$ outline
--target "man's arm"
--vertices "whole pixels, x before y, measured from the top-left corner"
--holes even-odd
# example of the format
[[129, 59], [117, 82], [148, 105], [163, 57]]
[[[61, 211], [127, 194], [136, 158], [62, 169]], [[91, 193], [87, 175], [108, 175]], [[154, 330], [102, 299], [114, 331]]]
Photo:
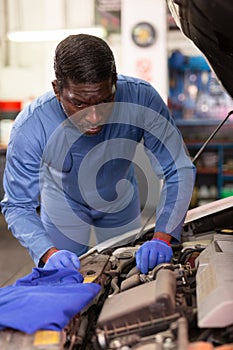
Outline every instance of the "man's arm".
[[[2, 212], [5, 217], [8, 226], [12, 233], [29, 252], [36, 265], [38, 265], [39, 260], [48, 250], [54, 246], [49, 236], [45, 230], [37, 211], [39, 204], [39, 174], [41, 155], [40, 147], [34, 141], [33, 130], [29, 129], [26, 134], [20, 129], [14, 126], [12, 131], [12, 135], [8, 146], [7, 153], [6, 164], [4, 174], [4, 187], [5, 195], [1, 203], [2, 207]], [[30, 135], [30, 141], [27, 136], [27, 135]]]
[[181, 135], [169, 113], [167, 107], [158, 94], [153, 94], [153, 89], [150, 89], [151, 97], [149, 105], [150, 107], [149, 112], [145, 108], [144, 119], [144, 145], [153, 169], [155, 173], [163, 182], [159, 202], [156, 208], [156, 213], [155, 232], [152, 240], [143, 244], [139, 249], [136, 255], [137, 265], [142, 272], [146, 273], [159, 263], [165, 262], [169, 262], [172, 256], [172, 250], [169, 243], [179, 242], [183, 223], [188, 209], [192, 194], [195, 178], [195, 168], [187, 152]]
[[46, 250], [46, 253], [42, 255], [42, 258], [41, 256], [40, 261], [45, 264], [53, 254], [59, 251], [56, 247], [51, 247], [50, 250], [49, 248], [47, 252]]
[[154, 239], [160, 239], [166, 241], [164, 242], [168, 242], [170, 243], [172, 239], [172, 236], [169, 234], [168, 234], [161, 232], [155, 232], [153, 238]]

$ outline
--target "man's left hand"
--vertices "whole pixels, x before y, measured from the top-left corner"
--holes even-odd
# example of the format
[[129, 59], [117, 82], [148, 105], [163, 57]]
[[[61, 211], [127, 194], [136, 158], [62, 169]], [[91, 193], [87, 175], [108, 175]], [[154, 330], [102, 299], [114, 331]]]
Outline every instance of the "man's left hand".
[[148, 269], [152, 269], [158, 264], [166, 262], [170, 262], [171, 258], [173, 254], [172, 249], [169, 244], [162, 240], [158, 239], [153, 239], [150, 241], [146, 242], [140, 247], [136, 253], [136, 265], [138, 269], [139, 270], [144, 274], [148, 273]]

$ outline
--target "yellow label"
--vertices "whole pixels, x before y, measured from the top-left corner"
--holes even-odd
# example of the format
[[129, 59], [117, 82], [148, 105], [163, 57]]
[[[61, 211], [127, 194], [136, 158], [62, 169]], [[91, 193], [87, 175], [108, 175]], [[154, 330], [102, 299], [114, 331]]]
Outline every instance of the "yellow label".
[[90, 283], [96, 280], [97, 276], [95, 275], [91, 276], [85, 276], [84, 281], [84, 283]]
[[40, 345], [44, 345], [59, 344], [60, 338], [60, 333], [56, 331], [38, 331], [35, 333], [34, 344], [32, 345], [36, 346]]

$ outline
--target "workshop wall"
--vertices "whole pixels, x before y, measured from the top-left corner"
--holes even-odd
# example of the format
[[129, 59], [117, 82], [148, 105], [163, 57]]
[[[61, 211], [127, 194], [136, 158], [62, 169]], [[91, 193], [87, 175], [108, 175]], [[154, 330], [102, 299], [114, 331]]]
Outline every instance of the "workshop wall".
[[[7, 38], [7, 32], [16, 31], [49, 30], [53, 29], [87, 27], [98, 25], [104, 25], [108, 31], [108, 35], [106, 39], [113, 50], [116, 60], [118, 71], [128, 74], [132, 73], [132, 59], [139, 56], [134, 54], [139, 50], [144, 62], [141, 66], [145, 67], [145, 63], [152, 62], [151, 54], [155, 56], [156, 67], [153, 62], [153, 82], [164, 97], [167, 95], [167, 71], [166, 56], [170, 55], [171, 50], [182, 47], [184, 54], [194, 53], [198, 52], [193, 44], [178, 31], [166, 31], [166, 9], [164, 0], [137, 2], [137, 6], [130, 0], [126, 0], [121, 4], [120, 0], [109, 1], [97, 0], [6, 0], [0, 0], [0, 99], [19, 99], [25, 102], [51, 88], [50, 82], [53, 78], [53, 60], [54, 50], [58, 42], [34, 42], [20, 43], [10, 42]], [[156, 32], [155, 44], [151, 47], [147, 47], [143, 50], [133, 43], [130, 36], [131, 25], [146, 20], [154, 25]], [[138, 67], [138, 72], [134, 70], [134, 75], [142, 75]], [[122, 8], [123, 16], [118, 8]], [[148, 56], [146, 62], [144, 56]], [[105, 11], [107, 6], [109, 11]]]
[[[68, 28], [90, 27], [96, 25], [101, 25], [105, 27], [108, 34], [106, 38], [114, 53], [118, 71], [127, 74], [131, 74], [150, 81], [158, 90], [165, 100], [167, 99], [168, 87], [167, 55], [176, 42], [179, 48], [182, 43], [184, 51], [193, 45], [179, 39], [183, 37], [181, 33], [169, 40], [170, 33], [167, 29], [167, 9], [165, 0], [147, 0], [143, 2], [136, 2], [132, 0], [114, 0], [110, 1], [98, 0], [9, 0], [0, 0], [0, 46], [1, 50], [0, 59], [0, 99], [4, 106], [17, 102], [22, 107], [33, 99], [47, 90], [51, 89], [51, 82], [54, 77], [53, 66], [54, 50], [59, 41], [55, 42], [13, 42], [8, 40], [7, 33], [14, 31], [32, 31]], [[149, 164], [145, 158], [143, 166], [150, 184], [145, 183], [142, 171], [138, 170], [138, 175], [140, 182], [141, 202], [144, 207], [146, 200], [148, 206], [154, 206], [155, 200], [159, 195], [160, 185], [154, 175]], [[4, 138], [4, 144], [6, 145], [12, 123], [12, 112], [9, 108], [1, 111], [0, 134], [0, 139]], [[140, 150], [136, 156], [136, 164], [143, 156]], [[146, 192], [146, 186], [151, 190]], [[140, 23], [144, 23], [143, 27]]]
[[1, 79], [0, 80], [0, 99], [18, 99], [27, 100], [42, 93], [46, 90], [51, 88], [50, 82], [53, 77], [53, 60], [54, 50], [58, 42], [35, 42], [21, 43], [9, 42], [7, 39], [7, 32], [16, 31], [23, 31], [46, 30], [66, 28], [88, 27], [93, 26], [94, 20], [93, 0], [71, 0], [67, 1], [61, 0], [42, 0], [38, 1], [34, 0], [10, 0], [6, 1], [0, 0], [0, 43], [1, 47], [0, 64]]
[[[190, 127], [184, 117], [183, 110], [174, 108], [173, 98], [177, 97], [170, 85], [175, 82], [178, 86], [179, 79], [170, 79], [179, 76], [180, 71], [187, 72], [186, 66], [174, 73], [171, 69], [171, 59], [175, 52], [180, 52], [183, 57], [188, 58], [204, 57], [190, 40], [186, 38], [174, 24], [164, 0], [146, 0], [142, 2], [130, 0], [39, 0], [0, 0], [0, 101], [5, 109], [0, 110], [0, 140], [3, 134], [6, 145], [12, 123], [12, 115], [19, 111], [11, 107], [16, 105], [22, 108], [33, 99], [51, 88], [51, 82], [54, 78], [53, 65], [54, 50], [60, 40], [51, 42], [13, 42], [8, 40], [7, 33], [14, 31], [27, 31], [61, 29], [61, 28], [70, 29], [84, 27], [103, 26], [108, 34], [105, 39], [113, 50], [116, 60], [117, 70], [122, 73], [137, 76], [151, 82], [169, 105], [174, 116], [185, 137], [191, 134], [199, 137], [198, 142], [203, 142], [210, 132], [209, 124], [203, 128], [203, 124], [198, 130], [196, 124], [201, 122], [201, 117], [192, 124], [193, 116], [188, 120]], [[147, 174], [147, 180], [151, 180], [149, 206], [154, 204], [154, 199], [159, 197], [157, 179], [153, 180], [155, 176], [146, 160], [143, 166]], [[143, 184], [141, 189], [142, 199], [142, 205], [144, 205], [147, 197], [143, 189], [147, 184]], [[143, 179], [139, 170], [138, 177]], [[142, 158], [141, 152], [137, 157]], [[212, 113], [209, 119], [213, 119]], [[201, 136], [205, 130], [205, 136]], [[184, 129], [183, 121], [186, 122]], [[220, 117], [217, 114], [216, 120]]]

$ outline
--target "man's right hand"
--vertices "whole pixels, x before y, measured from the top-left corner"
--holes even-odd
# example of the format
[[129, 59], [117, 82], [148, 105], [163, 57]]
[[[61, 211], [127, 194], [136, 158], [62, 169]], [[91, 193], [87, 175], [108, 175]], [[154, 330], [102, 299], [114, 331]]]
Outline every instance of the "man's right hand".
[[51, 255], [50, 256], [44, 266], [44, 268], [49, 269], [56, 269], [65, 268], [76, 269], [76, 270], [80, 268], [80, 261], [76, 254], [67, 250], [58, 250], [60, 251], [56, 251]]

